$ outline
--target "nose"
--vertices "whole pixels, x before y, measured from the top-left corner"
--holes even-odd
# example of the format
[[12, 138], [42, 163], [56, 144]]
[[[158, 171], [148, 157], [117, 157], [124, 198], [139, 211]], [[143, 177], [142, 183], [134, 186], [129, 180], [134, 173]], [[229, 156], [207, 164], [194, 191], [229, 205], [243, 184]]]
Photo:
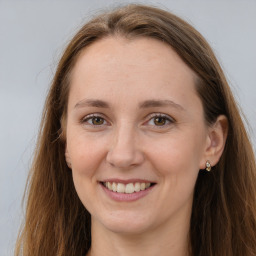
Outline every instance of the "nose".
[[127, 127], [122, 127], [116, 130], [113, 135], [107, 155], [106, 159], [109, 164], [117, 168], [128, 169], [139, 165], [144, 161], [144, 157], [143, 153], [141, 149], [141, 145], [139, 145], [136, 133], [130, 126], [130, 128], [126, 126]]

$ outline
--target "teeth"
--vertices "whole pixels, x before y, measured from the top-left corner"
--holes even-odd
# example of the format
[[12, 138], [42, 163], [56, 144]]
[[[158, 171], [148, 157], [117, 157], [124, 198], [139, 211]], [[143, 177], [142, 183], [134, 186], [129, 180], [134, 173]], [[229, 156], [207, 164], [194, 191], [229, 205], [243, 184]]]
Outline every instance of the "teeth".
[[106, 182], [108, 183], [106, 184], [108, 189], [112, 190], [112, 184], [110, 182]]
[[126, 185], [125, 189], [125, 193], [133, 193], [135, 189], [134, 190], [134, 185], [131, 183], [130, 183]]
[[112, 191], [116, 192], [117, 190], [117, 185], [114, 181], [112, 184]]
[[118, 183], [117, 186], [117, 192], [120, 193], [124, 193], [125, 191], [125, 185], [121, 183]]
[[138, 192], [140, 191], [140, 183], [136, 182], [135, 185], [135, 191]]
[[130, 194], [136, 192], [142, 191], [150, 187], [151, 183], [141, 183], [137, 182], [133, 184], [134, 183], [130, 183], [126, 184], [113, 182], [114, 183], [109, 182], [105, 182], [103, 183], [105, 187], [114, 192], [121, 193], [125, 193]]

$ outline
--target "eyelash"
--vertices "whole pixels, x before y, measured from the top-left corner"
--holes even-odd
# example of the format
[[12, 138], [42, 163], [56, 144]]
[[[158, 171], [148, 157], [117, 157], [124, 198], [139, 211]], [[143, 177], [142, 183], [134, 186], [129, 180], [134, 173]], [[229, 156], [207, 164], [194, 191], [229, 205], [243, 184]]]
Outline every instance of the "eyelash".
[[[153, 113], [149, 115], [149, 118], [147, 122], [145, 123], [148, 123], [157, 119], [158, 118], [163, 118], [163, 119], [165, 123], [163, 125], [159, 125], [159, 126], [155, 124], [150, 125], [153, 126], [154, 126], [158, 128], [159, 129], [164, 128], [176, 122], [175, 121], [175, 120], [168, 115], [160, 113]], [[166, 123], [167, 121], [167, 125]]]
[[[98, 113], [96, 113], [88, 115], [81, 120], [81, 123], [86, 125], [90, 125], [90, 126], [95, 128], [99, 128], [107, 124], [108, 123], [102, 115]], [[168, 115], [160, 113], [151, 113], [147, 118], [147, 120], [144, 124], [150, 123], [152, 120], [154, 123], [154, 118], [155, 120], [158, 118], [163, 118], [164, 124], [162, 125], [150, 124], [150, 126], [155, 127], [158, 129], [164, 128], [176, 122], [175, 121], [175, 120]], [[103, 120], [103, 124], [95, 125], [97, 124], [89, 123], [90, 120], [92, 123], [93, 119], [94, 118], [101, 118], [99, 119]], [[167, 124], [165, 123], [168, 122]]]
[[91, 114], [84, 117], [81, 121], [82, 124], [90, 125], [91, 126], [97, 128], [102, 126], [106, 124], [96, 125], [92, 123], [89, 123], [90, 120], [93, 121], [93, 118], [99, 118], [103, 120], [103, 122], [106, 122], [105, 118], [100, 114], [96, 113], [92, 114]]

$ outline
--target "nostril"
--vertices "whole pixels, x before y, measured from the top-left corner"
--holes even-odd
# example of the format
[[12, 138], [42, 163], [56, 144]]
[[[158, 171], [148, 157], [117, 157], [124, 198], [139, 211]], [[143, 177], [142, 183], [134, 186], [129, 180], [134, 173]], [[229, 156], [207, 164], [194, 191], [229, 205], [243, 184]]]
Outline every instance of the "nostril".
[[134, 148], [130, 149], [121, 148], [119, 147], [120, 148], [115, 148], [108, 152], [106, 159], [107, 162], [112, 166], [114, 166], [120, 168], [128, 168], [136, 166], [140, 164], [144, 161], [144, 157], [142, 152], [141, 151]]
[[107, 159], [108, 163], [109, 163], [113, 166], [119, 167], [121, 168], [125, 168], [134, 165], [135, 159], [135, 157], [132, 152], [115, 152], [113, 151], [108, 153]]

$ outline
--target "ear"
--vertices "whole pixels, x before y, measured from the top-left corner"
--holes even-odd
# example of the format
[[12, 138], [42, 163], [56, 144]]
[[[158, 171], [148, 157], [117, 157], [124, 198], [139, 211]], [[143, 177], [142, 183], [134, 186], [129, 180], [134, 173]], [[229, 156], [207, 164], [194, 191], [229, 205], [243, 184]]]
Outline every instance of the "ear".
[[226, 116], [222, 115], [220, 115], [217, 119], [215, 123], [209, 127], [208, 135], [207, 136], [206, 145], [204, 153], [203, 158], [200, 164], [200, 169], [205, 169], [205, 164], [208, 159], [211, 165], [211, 166], [215, 166], [218, 162], [223, 152], [225, 146], [228, 130], [228, 121]]
[[69, 168], [72, 168], [71, 161], [68, 150], [67, 151], [67, 147], [66, 146], [65, 152], [65, 156], [66, 162]]

